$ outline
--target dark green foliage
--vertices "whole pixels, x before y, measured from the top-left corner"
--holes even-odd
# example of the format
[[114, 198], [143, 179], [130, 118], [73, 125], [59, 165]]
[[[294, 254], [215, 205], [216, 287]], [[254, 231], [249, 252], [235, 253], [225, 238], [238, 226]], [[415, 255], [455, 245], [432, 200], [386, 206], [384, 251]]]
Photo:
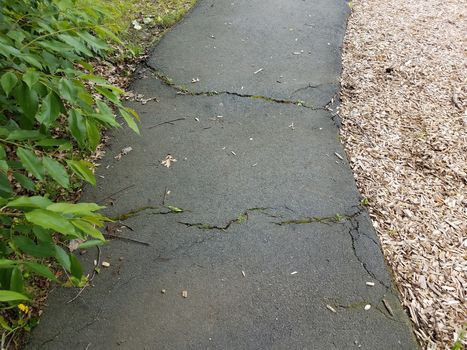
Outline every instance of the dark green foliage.
[[[100, 24], [106, 13], [97, 7], [83, 6], [83, 2], [72, 0], [0, 0], [0, 305], [5, 309], [35, 297], [29, 281], [35, 274], [53, 281], [58, 280], [49, 265], [53, 260], [64, 269], [69, 283], [81, 285], [87, 283], [78, 259], [67, 247], [69, 240], [78, 239], [83, 247], [93, 247], [105, 241], [99, 229], [107, 219], [95, 211], [103, 208], [93, 203], [79, 203], [55, 202], [56, 198], [80, 179], [95, 185], [92, 164], [81, 158], [100, 144], [101, 129], [120, 126], [113, 111], [118, 111], [130, 128], [138, 132], [136, 112], [122, 105], [120, 100], [121, 90], [107, 83], [102, 77], [95, 75], [90, 60], [105, 55], [109, 48], [107, 41], [119, 41], [112, 32]], [[82, 243], [92, 238], [89, 244]]]

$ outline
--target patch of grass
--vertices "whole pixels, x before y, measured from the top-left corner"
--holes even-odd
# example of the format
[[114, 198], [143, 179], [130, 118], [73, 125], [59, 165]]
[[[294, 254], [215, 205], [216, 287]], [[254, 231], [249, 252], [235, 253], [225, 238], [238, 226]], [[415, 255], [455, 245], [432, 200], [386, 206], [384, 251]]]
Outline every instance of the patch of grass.
[[125, 44], [127, 49], [137, 56], [141, 54], [156, 41], [159, 40], [165, 31], [177, 23], [192, 7], [197, 0], [79, 0], [82, 2], [91, 6], [96, 3], [105, 8], [110, 15], [105, 19], [104, 24], [118, 34]]

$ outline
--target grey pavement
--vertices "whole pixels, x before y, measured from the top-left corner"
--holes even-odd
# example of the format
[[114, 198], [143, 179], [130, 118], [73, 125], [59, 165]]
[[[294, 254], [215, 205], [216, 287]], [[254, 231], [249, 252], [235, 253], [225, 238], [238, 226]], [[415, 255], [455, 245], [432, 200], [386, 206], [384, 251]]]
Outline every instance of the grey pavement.
[[[52, 291], [40, 325], [32, 333], [27, 349], [373, 349], [417, 349], [409, 320], [401, 306], [383, 257], [379, 243], [357, 190], [341, 144], [332, 108], [339, 84], [341, 46], [349, 10], [345, 1], [329, 0], [200, 0], [191, 13], [156, 45], [147, 63], [137, 74], [133, 89], [147, 97], [157, 97], [159, 101], [129, 103], [142, 116], [141, 137], [124, 128], [114, 134], [98, 172], [99, 186], [85, 190], [84, 201], [96, 201], [107, 205], [106, 214], [112, 217], [132, 212], [120, 222], [126, 226], [113, 233], [130, 240], [112, 239], [102, 250], [101, 259], [111, 263], [75, 301], [67, 302], [76, 295], [77, 290], [57, 288]], [[90, 269], [96, 252], [91, 250], [81, 258]], [[167, 169], [160, 162], [169, 154], [178, 160]], [[113, 158], [128, 145], [134, 149], [119, 160]], [[184, 210], [177, 214], [169, 205]]]

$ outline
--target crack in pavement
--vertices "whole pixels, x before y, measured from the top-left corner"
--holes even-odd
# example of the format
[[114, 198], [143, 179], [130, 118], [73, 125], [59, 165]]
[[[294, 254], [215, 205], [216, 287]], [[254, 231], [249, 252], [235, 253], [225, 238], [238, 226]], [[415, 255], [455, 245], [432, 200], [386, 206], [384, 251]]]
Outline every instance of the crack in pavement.
[[[371, 269], [363, 257], [358, 253], [357, 248], [361, 236], [368, 238], [376, 247], [380, 247], [379, 243], [370, 235], [360, 230], [360, 225], [358, 218], [365, 209], [361, 206], [357, 206], [358, 210], [350, 214], [336, 214], [332, 216], [314, 217], [307, 217], [299, 219], [295, 219], [279, 221], [273, 221], [270, 223], [280, 226], [288, 225], [319, 224], [329, 225], [336, 224], [343, 224], [347, 222], [351, 225], [347, 231], [351, 240], [351, 246], [353, 254], [367, 274], [375, 280], [387, 290], [391, 290], [391, 286], [387, 283], [379, 278]], [[269, 209], [275, 208], [268, 208], [255, 208], [247, 209], [236, 218], [228, 220], [224, 225], [220, 225], [204, 223], [199, 223], [182, 222], [178, 222], [188, 227], [194, 227], [203, 230], [217, 230], [226, 231], [235, 224], [242, 224], [248, 221], [250, 212], [256, 211], [273, 218], [282, 217], [265, 212]], [[204, 243], [204, 239], [199, 242], [192, 243], [191, 246], [200, 243]]]
[[249, 212], [260, 212], [263, 214], [270, 216], [270, 214], [266, 213], [265, 214], [265, 210], [274, 209], [269, 207], [258, 207], [254, 208], [247, 209], [237, 217], [228, 221], [225, 225], [222, 226], [203, 223], [178, 222], [188, 227], [195, 227], [199, 229], [206, 230], [211, 230], [216, 229], [225, 231], [229, 229], [232, 224], [241, 224], [249, 220]]
[[[93, 319], [82, 326], [75, 332], [79, 334], [79, 332], [90, 326], [96, 322], [99, 321], [99, 318], [103, 312], [103, 310], [101, 307]], [[63, 330], [61, 330], [49, 338], [45, 340], [39, 345], [38, 350], [42, 349], [46, 344], [56, 341], [60, 336], [63, 332]]]
[[344, 215], [338, 214], [333, 215], [335, 216], [323, 217], [308, 217], [300, 219], [287, 220], [278, 222], [273, 222], [273, 224], [281, 226], [286, 225], [297, 225], [304, 224], [319, 223], [324, 224], [341, 223], [345, 221], [351, 220], [351, 216]]
[[247, 94], [243, 94], [235, 92], [227, 91], [193, 91], [183, 86], [178, 85], [174, 83], [172, 79], [163, 74], [157, 69], [151, 66], [146, 62], [145, 67], [151, 71], [153, 75], [165, 85], [172, 88], [176, 90], [178, 95], [201, 96], [209, 96], [230, 95], [244, 98], [257, 99], [273, 103], [288, 104], [294, 105], [312, 110], [318, 110], [329, 111], [325, 108], [329, 103], [322, 107], [315, 107], [305, 104], [305, 101], [299, 100], [294, 100], [282, 99], [259, 95]]
[[151, 210], [156, 210], [167, 209], [167, 211], [152, 212], [151, 214], [156, 215], [177, 214], [185, 212], [185, 210], [181, 208], [173, 206], [168, 205], [164, 205], [156, 206], [149, 205], [147, 206], [140, 207], [118, 215], [114, 217], [108, 218], [113, 221], [124, 221], [137, 215], [144, 211]]
[[365, 271], [374, 279], [387, 290], [391, 290], [391, 286], [385, 282], [379, 279], [373, 271], [369, 268], [367, 264], [360, 255], [357, 251], [358, 240], [362, 234], [363, 235], [372, 241], [379, 249], [380, 245], [375, 240], [375, 239], [360, 231], [360, 226], [359, 222], [356, 218], [360, 213], [353, 218], [349, 221], [351, 225], [350, 230], [349, 228], [348, 233], [351, 239], [352, 250], [355, 256], [362, 266]]
[[396, 319], [388, 312], [386, 308], [383, 309], [380, 305], [381, 304], [385, 305], [384, 304], [383, 299], [384, 301], [384, 295], [383, 298], [379, 300], [378, 304], [370, 303], [372, 302], [363, 301], [346, 304], [338, 303], [338, 302], [330, 304], [330, 306], [337, 310], [342, 309], [350, 311], [363, 310], [366, 305], [371, 305], [374, 310], [381, 314], [386, 318], [397, 323], [404, 323]]
[[[195, 227], [204, 230], [209, 230], [216, 229], [225, 231], [229, 229], [232, 224], [240, 224], [249, 220], [248, 212], [258, 212], [269, 217], [277, 219], [285, 217], [282, 215], [275, 215], [267, 212], [266, 210], [276, 210], [279, 208], [267, 207], [256, 207], [247, 209], [237, 217], [229, 220], [223, 225], [219, 225], [203, 223], [178, 222], [188, 227]], [[364, 208], [357, 206], [357, 211], [349, 214], [343, 214], [337, 213], [331, 216], [322, 216], [306, 217], [298, 219], [293, 219], [278, 221], [273, 221], [270, 223], [280, 226], [318, 223], [325, 224], [342, 223], [348, 221], [350, 221], [360, 214]], [[286, 209], [291, 210], [291, 209], [285, 206]]]
[[[387, 289], [390, 289], [390, 285], [379, 279], [374, 272], [373, 273], [367, 264], [357, 251], [357, 247], [360, 236], [364, 236], [373, 242], [379, 248], [379, 243], [371, 236], [361, 231], [358, 217], [362, 212], [365, 209], [357, 205], [357, 211], [350, 214], [335, 214], [331, 216], [316, 216], [278, 221], [272, 221], [271, 223], [279, 226], [290, 225], [315, 224], [323, 224], [328, 225], [349, 222], [350, 226], [348, 233], [351, 239], [351, 244], [353, 253], [363, 268], [370, 276]], [[256, 207], [248, 208], [236, 217], [227, 221], [224, 225], [210, 224], [208, 223], [179, 221], [178, 223], [189, 227], [194, 227], [203, 230], [216, 230], [227, 231], [232, 225], [246, 223], [249, 219], [249, 214], [253, 212], [258, 212], [272, 218], [284, 218], [280, 215], [275, 215], [267, 212], [267, 210], [273, 210], [276, 208], [268, 207]], [[177, 207], [167, 205], [163, 206], [145, 206], [135, 209], [129, 211], [112, 218], [113, 221], [123, 221], [133, 217], [146, 210], [156, 210], [167, 209], [167, 211], [161, 211], [151, 213], [164, 215], [169, 214], [177, 214], [185, 212], [185, 210]], [[201, 240], [193, 242], [189, 246], [184, 248], [188, 249], [196, 244], [205, 243], [206, 237]], [[183, 247], [183, 245], [174, 249], [171, 253], [175, 252]]]
[[[368, 265], [362, 256], [358, 253], [357, 248], [361, 236], [368, 238], [377, 248], [380, 244], [370, 235], [360, 230], [360, 224], [358, 218], [365, 209], [360, 206], [356, 206], [357, 210], [349, 214], [335, 214], [331, 216], [313, 216], [296, 219], [292, 219], [279, 221], [271, 221], [270, 223], [280, 226], [291, 225], [316, 224], [332, 225], [333, 224], [343, 224], [347, 222], [350, 224], [348, 231], [351, 241], [352, 252], [365, 271], [370, 276], [380, 284], [387, 290], [391, 289], [390, 285], [378, 278]], [[258, 212], [269, 217], [277, 219], [285, 217], [282, 215], [271, 214], [266, 210], [273, 210], [278, 208], [266, 207], [254, 207], [245, 210], [235, 218], [229, 220], [223, 225], [198, 222], [192, 222], [178, 221], [179, 224], [204, 230], [215, 230], [226, 231], [236, 224], [242, 224], [248, 221], [250, 213], [254, 212]], [[186, 211], [182, 209], [170, 206], [143, 206], [143, 207], [131, 210], [112, 218], [112, 220], [119, 221], [123, 221], [135, 216], [144, 211], [148, 210], [167, 209], [167, 211], [154, 212], [151, 214], [178, 214]], [[191, 243], [187, 246], [182, 244], [168, 253], [170, 254], [174, 253], [182, 248], [188, 250], [195, 245], [203, 243], [217, 236], [213, 235]]]
[[332, 85], [338, 85], [338, 82], [328, 82], [324, 83], [316, 84], [312, 85], [312, 83], [309, 83], [305, 86], [297, 89], [292, 92], [289, 96], [289, 98], [290, 98], [297, 93], [301, 91], [304, 91], [310, 89], [319, 89], [320, 87]]

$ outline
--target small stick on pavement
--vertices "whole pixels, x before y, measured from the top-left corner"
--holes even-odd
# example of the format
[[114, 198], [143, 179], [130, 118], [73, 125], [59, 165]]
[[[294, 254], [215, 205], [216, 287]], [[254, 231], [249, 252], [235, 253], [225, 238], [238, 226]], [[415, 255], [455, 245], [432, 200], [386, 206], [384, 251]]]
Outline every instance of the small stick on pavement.
[[126, 237], [115, 235], [108, 233], [103, 233], [104, 237], [109, 237], [115, 239], [139, 244], [147, 246], [150, 246], [150, 243], [149, 243]]
[[384, 299], [382, 299], [382, 301], [385, 307], [391, 316], [394, 316], [394, 314], [392, 309], [388, 302]]
[[135, 186], [135, 184], [131, 184], [133, 185], [130, 185], [113, 193], [102, 199], [97, 202], [100, 203], [101, 203], [117, 194], [118, 194], [126, 190]]
[[174, 125], [173, 123], [177, 121], [185, 120], [187, 118], [183, 117], [182, 118], [178, 118], [176, 119], [163, 122], [153, 125], [147, 128], [149, 129], [156, 128], [154, 127], [160, 126], [165, 124], [169, 124]]

